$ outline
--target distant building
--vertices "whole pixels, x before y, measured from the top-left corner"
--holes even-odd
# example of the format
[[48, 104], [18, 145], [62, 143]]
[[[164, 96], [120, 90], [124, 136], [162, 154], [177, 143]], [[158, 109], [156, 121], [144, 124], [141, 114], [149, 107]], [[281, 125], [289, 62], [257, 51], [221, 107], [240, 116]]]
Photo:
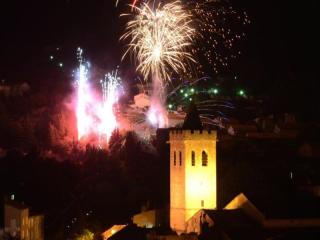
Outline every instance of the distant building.
[[144, 108], [148, 108], [150, 105], [150, 96], [148, 96], [148, 95], [144, 93], [140, 93], [140, 94], [134, 96], [134, 105], [132, 105], [132, 107], [144, 109]]
[[120, 231], [126, 227], [128, 226], [126, 225], [113, 225], [113, 226], [102, 233], [102, 238], [103, 240], [107, 240], [112, 236]]
[[17, 237], [22, 240], [44, 240], [44, 215], [31, 215], [29, 207], [21, 203], [14, 201], [6, 201], [4, 209], [4, 229], [6, 233], [13, 237]]
[[132, 217], [132, 222], [139, 227], [146, 228], [151, 228], [168, 226], [168, 222], [167, 218], [168, 214], [168, 210], [166, 209], [152, 209], [154, 210], [142, 211], [143, 212], [137, 214]]
[[[251, 203], [243, 193], [242, 193], [237, 196], [222, 210], [216, 210], [201, 209], [188, 220], [186, 233], [195, 233], [199, 235], [199, 239], [250, 239], [254, 240], [261, 239], [273, 239], [282, 236], [282, 239], [320, 239], [318, 238], [307, 238], [310, 236], [320, 236], [320, 219], [318, 218], [267, 218]], [[292, 238], [296, 232], [300, 234], [298, 238]]]
[[149, 96], [151, 96], [152, 92], [152, 84], [148, 83], [143, 84], [141, 83], [140, 83], [136, 85], [137, 89], [138, 87], [139, 93], [143, 93]]

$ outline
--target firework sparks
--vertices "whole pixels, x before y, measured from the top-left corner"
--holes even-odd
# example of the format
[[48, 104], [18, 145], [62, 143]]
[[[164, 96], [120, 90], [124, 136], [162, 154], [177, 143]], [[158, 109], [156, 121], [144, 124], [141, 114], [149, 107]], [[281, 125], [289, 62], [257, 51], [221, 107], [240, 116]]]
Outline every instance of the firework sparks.
[[132, 53], [137, 61], [137, 70], [141, 72], [145, 80], [151, 77], [153, 82], [153, 94], [150, 109], [148, 116], [150, 122], [159, 127], [163, 127], [167, 124], [164, 104], [165, 81], [170, 81], [170, 76], [172, 72], [186, 72], [187, 63], [194, 60], [189, 50], [191, 46], [195, 30], [191, 27], [192, 17], [183, 7], [181, 1], [176, 1], [162, 5], [160, 2], [155, 9], [150, 7], [147, 3], [144, 3], [141, 8], [133, 6], [137, 13], [132, 21], [127, 24], [126, 32], [120, 39], [125, 40], [130, 39], [128, 48], [123, 57], [125, 57], [128, 53]]
[[104, 139], [104, 137], [108, 143], [110, 137], [112, 133], [118, 126], [116, 117], [115, 106], [117, 104], [119, 96], [119, 90], [121, 78], [117, 75], [118, 71], [116, 71], [109, 73], [105, 75], [105, 79], [101, 81], [102, 90], [103, 96], [103, 101], [102, 106], [99, 112], [100, 120], [101, 118], [101, 123], [99, 127], [100, 138]]
[[106, 145], [112, 133], [117, 126], [117, 122], [115, 114], [115, 106], [118, 100], [119, 95], [120, 79], [117, 75], [117, 71], [105, 75], [105, 79], [101, 80], [102, 94], [102, 99], [95, 95], [90, 86], [88, 77], [89, 69], [89, 64], [83, 60], [82, 54], [83, 52], [81, 48], [78, 48], [79, 67], [77, 73], [77, 104], [76, 111], [78, 135], [78, 141], [83, 142], [90, 140], [91, 143], [95, 143], [97, 139], [97, 144], [101, 147]]
[[206, 71], [217, 73], [230, 65], [232, 61], [236, 59], [241, 53], [238, 42], [246, 35], [243, 31], [244, 27], [251, 23], [246, 12], [238, 13], [233, 7], [229, 5], [227, 1], [205, 0], [187, 0], [186, 3], [190, 12], [194, 18], [196, 23], [196, 29], [198, 33], [194, 39], [195, 43], [192, 51], [197, 58], [202, 60], [200, 64], [197, 65], [197, 70], [202, 76], [205, 72], [204, 65], [208, 65], [211, 67]]
[[155, 74], [159, 74], [159, 78], [163, 80], [169, 80], [171, 71], [179, 72], [181, 70], [186, 70], [186, 60], [194, 61], [188, 50], [192, 42], [192, 38], [195, 33], [194, 29], [190, 26], [191, 22], [191, 16], [182, 6], [180, 0], [163, 5], [159, 4], [155, 10], [151, 9], [148, 4], [143, 4], [143, 8], [134, 7], [138, 13], [133, 20], [127, 24], [126, 33], [120, 38], [124, 40], [131, 38], [127, 51], [124, 55], [124, 58], [129, 52], [133, 53], [138, 62], [137, 70], [141, 72], [146, 79]]
[[79, 62], [79, 66], [77, 74], [78, 75], [77, 86], [77, 107], [76, 112], [77, 118], [78, 140], [79, 140], [88, 134], [90, 123], [91, 125], [91, 118], [86, 114], [87, 103], [90, 102], [90, 98], [88, 80], [88, 63], [84, 62], [82, 55], [83, 51], [80, 47], [77, 51]]

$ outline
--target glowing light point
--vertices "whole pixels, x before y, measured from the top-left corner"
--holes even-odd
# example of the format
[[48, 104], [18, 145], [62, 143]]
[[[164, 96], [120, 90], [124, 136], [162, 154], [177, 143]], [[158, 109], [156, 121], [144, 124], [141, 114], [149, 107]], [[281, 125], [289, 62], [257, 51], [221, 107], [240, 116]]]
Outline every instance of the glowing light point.
[[213, 88], [213, 92], [215, 95], [219, 93], [219, 90], [215, 88], [214, 90]]
[[59, 64], [59, 67], [63, 68], [61, 67], [63, 67], [63, 63], [61, 61]]
[[54, 58], [55, 57], [51, 55], [49, 58], [51, 59], [49, 60], [53, 60]]
[[168, 106], [169, 109], [172, 109], [173, 107], [172, 103], [171, 105], [170, 103]]
[[245, 91], [241, 89], [241, 90], [238, 91], [238, 95], [243, 96], [245, 95]]

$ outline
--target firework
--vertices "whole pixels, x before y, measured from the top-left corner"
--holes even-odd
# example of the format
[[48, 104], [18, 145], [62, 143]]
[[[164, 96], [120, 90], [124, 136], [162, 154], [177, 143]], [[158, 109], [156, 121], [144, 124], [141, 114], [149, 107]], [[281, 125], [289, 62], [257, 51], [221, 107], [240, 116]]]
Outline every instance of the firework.
[[89, 127], [91, 124], [91, 120], [90, 116], [87, 115], [86, 111], [87, 105], [90, 101], [89, 87], [88, 82], [88, 63], [84, 62], [82, 55], [83, 51], [80, 47], [77, 51], [79, 62], [79, 67], [77, 73], [77, 107], [76, 112], [77, 120], [78, 140], [79, 140], [88, 134], [90, 128]]
[[79, 67], [77, 71], [77, 98], [76, 115], [77, 119], [78, 141], [81, 142], [86, 142], [90, 141], [91, 144], [96, 144], [101, 147], [106, 146], [112, 133], [117, 126], [117, 122], [115, 114], [115, 106], [118, 100], [120, 84], [120, 79], [117, 75], [118, 71], [106, 74], [104, 80], [101, 80], [102, 93], [102, 97], [97, 95], [91, 88], [89, 82], [89, 63], [84, 61], [82, 54], [83, 52], [81, 48], [78, 48]]
[[124, 40], [130, 38], [130, 42], [128, 45], [128, 49], [124, 56], [129, 52], [133, 53], [138, 63], [137, 69], [141, 72], [146, 79], [155, 75], [163, 80], [169, 80], [171, 71], [179, 72], [181, 70], [186, 70], [186, 60], [190, 60], [194, 61], [188, 49], [191, 45], [193, 36], [195, 32], [191, 26], [191, 16], [183, 7], [180, 1], [177, 1], [163, 5], [159, 4], [155, 10], [151, 9], [148, 4], [143, 4], [143, 8], [134, 7], [138, 14], [127, 24], [126, 33], [120, 38]]
[[98, 114], [101, 120], [101, 124], [99, 126], [99, 131], [100, 139], [104, 139], [108, 142], [111, 135], [114, 130], [118, 127], [115, 108], [120, 94], [119, 90], [120, 88], [120, 83], [121, 79], [117, 76], [118, 72], [117, 70], [112, 72], [105, 75], [105, 79], [101, 81], [102, 90], [103, 96], [103, 100], [102, 105]]
[[126, 33], [120, 39], [125, 40], [130, 39], [128, 48], [123, 57], [125, 57], [128, 53], [132, 53], [137, 61], [137, 70], [141, 72], [145, 80], [152, 79], [153, 85], [153, 94], [149, 114], [148, 114], [150, 122], [159, 127], [166, 126], [166, 117], [164, 103], [165, 82], [170, 80], [170, 76], [172, 72], [186, 72], [187, 68], [187, 63], [194, 60], [189, 50], [191, 46], [195, 30], [191, 27], [192, 17], [184, 8], [180, 0], [162, 5], [160, 2], [156, 8], [152, 8], [146, 3], [142, 4], [141, 8], [133, 6], [137, 13], [132, 21], [128, 22], [126, 29]]

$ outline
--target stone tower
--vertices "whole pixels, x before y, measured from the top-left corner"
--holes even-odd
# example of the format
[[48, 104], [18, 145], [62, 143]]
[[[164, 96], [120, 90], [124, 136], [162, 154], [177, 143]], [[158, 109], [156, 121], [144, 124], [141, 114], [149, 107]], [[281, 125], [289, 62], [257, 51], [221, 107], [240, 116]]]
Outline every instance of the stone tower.
[[216, 162], [216, 147], [217, 135], [216, 131], [203, 130], [195, 105], [191, 105], [182, 129], [171, 130], [169, 135], [170, 149], [170, 227], [175, 231], [179, 233], [185, 232], [186, 228], [186, 221], [196, 213], [199, 209], [214, 209], [218, 206], [216, 202], [217, 197]]

